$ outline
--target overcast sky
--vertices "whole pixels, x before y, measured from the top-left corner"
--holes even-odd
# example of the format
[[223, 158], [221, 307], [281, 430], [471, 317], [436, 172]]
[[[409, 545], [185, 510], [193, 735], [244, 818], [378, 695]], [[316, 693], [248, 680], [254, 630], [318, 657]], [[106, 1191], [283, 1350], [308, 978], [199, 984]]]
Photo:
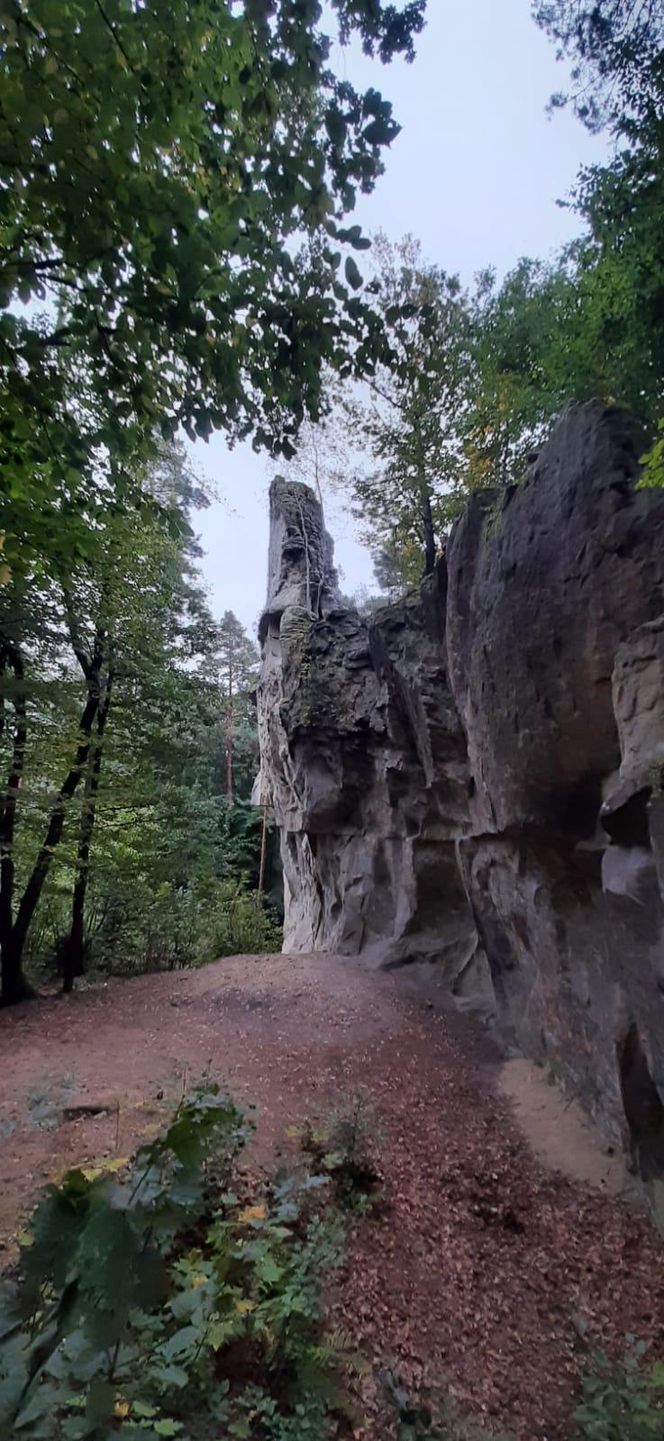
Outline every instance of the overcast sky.
[[[555, 203], [568, 193], [580, 165], [602, 157], [604, 146], [566, 112], [549, 119], [545, 112], [548, 96], [564, 84], [565, 72], [555, 59], [554, 48], [530, 18], [531, 0], [428, 0], [428, 22], [414, 63], [386, 67], [339, 52], [334, 59], [355, 83], [377, 86], [391, 100], [402, 131], [386, 157], [386, 171], [372, 196], [362, 198], [354, 217], [370, 232], [382, 229], [394, 240], [409, 231], [421, 239], [425, 257], [467, 280], [489, 263], [502, 273], [524, 255], [546, 258], [575, 232], [574, 217]], [[232, 608], [253, 634], [264, 596], [267, 552], [267, 487], [271, 468], [245, 444], [229, 452], [221, 435], [191, 447], [197, 468], [211, 478], [220, 498], [197, 521], [205, 551], [203, 567], [215, 615]], [[353, 526], [337, 502], [327, 514], [346, 593], [372, 581], [370, 558], [353, 538]]]

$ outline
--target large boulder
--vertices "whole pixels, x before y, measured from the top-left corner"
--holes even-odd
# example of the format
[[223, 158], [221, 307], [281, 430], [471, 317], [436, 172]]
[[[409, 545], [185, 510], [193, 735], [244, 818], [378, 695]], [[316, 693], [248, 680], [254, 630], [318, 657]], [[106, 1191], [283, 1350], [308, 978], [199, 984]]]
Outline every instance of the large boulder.
[[[573, 409], [560, 421], [520, 487], [475, 494], [449, 540], [446, 559], [418, 592], [368, 618], [340, 607], [320, 509], [309, 489], [282, 482], [273, 489], [269, 600], [262, 627], [264, 658], [259, 704], [264, 776], [281, 831], [286, 891], [286, 949], [334, 949], [387, 964], [422, 962], [439, 966], [454, 993], [477, 1002], [515, 1046], [542, 1059], [599, 1120], [611, 1142], [624, 1142], [645, 1181], [664, 1176], [664, 735], [664, 495], [638, 488], [640, 441], [624, 412], [594, 404]], [[308, 549], [298, 536], [302, 519], [313, 527]]]

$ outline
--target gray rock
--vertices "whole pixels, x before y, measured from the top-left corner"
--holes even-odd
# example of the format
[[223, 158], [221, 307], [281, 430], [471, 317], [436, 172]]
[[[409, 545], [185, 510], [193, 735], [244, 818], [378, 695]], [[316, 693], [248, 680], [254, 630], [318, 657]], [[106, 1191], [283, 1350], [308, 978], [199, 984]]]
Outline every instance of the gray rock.
[[286, 892], [285, 950], [334, 950], [385, 965], [412, 963], [440, 966], [453, 994], [492, 1016], [508, 1043], [544, 1060], [603, 1126], [608, 1142], [624, 1142], [648, 1186], [664, 1173], [664, 494], [637, 489], [639, 440], [624, 412], [594, 404], [570, 410], [515, 489], [475, 494], [449, 540], [446, 559], [417, 593], [366, 618], [340, 608], [331, 548], [317, 500], [308, 488], [281, 481], [272, 486], [269, 597], [261, 626], [263, 661], [259, 698], [263, 798], [270, 798], [280, 827]]
[[325, 529], [320, 505], [308, 487], [290, 484], [278, 476], [270, 486], [270, 530], [267, 598], [262, 624], [263, 629], [271, 618], [280, 618], [289, 607], [298, 607], [315, 616], [324, 615], [339, 599], [336, 573], [333, 564], [333, 547], [331, 539]]
[[[284, 949], [290, 951], [326, 950], [365, 957], [383, 965], [434, 959], [445, 964], [452, 988], [491, 1001], [486, 963], [478, 949], [474, 924], [456, 861], [456, 840], [465, 823], [469, 783], [465, 743], [447, 681], [444, 641], [446, 576], [442, 567], [418, 594], [367, 619], [334, 605], [332, 550], [318, 545], [325, 613], [322, 617], [301, 605], [301, 548], [296, 553], [297, 574], [289, 579], [288, 557], [271, 545], [270, 608], [262, 618], [263, 662], [258, 695], [262, 766], [258, 793], [272, 804], [280, 830], [286, 906]], [[319, 505], [306, 487], [281, 483], [270, 492], [274, 535], [288, 532], [280, 511], [311, 516], [316, 536], [323, 531]]]

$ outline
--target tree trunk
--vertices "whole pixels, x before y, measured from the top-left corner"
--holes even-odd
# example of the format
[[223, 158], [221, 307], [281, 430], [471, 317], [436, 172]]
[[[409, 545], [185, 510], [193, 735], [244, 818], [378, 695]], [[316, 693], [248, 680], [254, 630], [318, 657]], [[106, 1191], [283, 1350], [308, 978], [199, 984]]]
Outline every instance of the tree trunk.
[[264, 887], [267, 847], [268, 813], [268, 805], [264, 802], [263, 809], [261, 839], [258, 890], [258, 896], [260, 901], [262, 901]]
[[227, 798], [229, 807], [233, 805], [234, 799], [233, 758], [234, 728], [233, 678], [233, 658], [232, 637], [229, 637], [228, 682], [227, 712], [226, 719], [227, 765]]
[[85, 970], [85, 908], [90, 869], [90, 853], [96, 817], [96, 805], [101, 773], [103, 736], [110, 708], [113, 676], [109, 672], [103, 701], [98, 714], [96, 737], [89, 754], [79, 829], [75, 883], [73, 887], [71, 928], [63, 959], [63, 992], [67, 994], [73, 991], [75, 979], [83, 975]]
[[7, 933], [3, 927], [0, 937], [0, 943], [2, 954], [0, 972], [1, 985], [0, 998], [0, 1009], [31, 999], [35, 999], [37, 994], [24, 975], [22, 965], [22, 948], [17, 947], [11, 930]]
[[425, 576], [431, 574], [435, 568], [436, 554], [436, 546], [431, 504], [430, 490], [424, 481], [422, 495], [422, 513], [425, 555]]
[[[13, 702], [15, 718], [12, 755], [0, 820], [0, 1005], [7, 1006], [35, 996], [35, 992], [25, 979], [22, 969], [22, 949], [16, 947], [13, 930], [13, 906], [15, 875], [13, 847], [18, 799], [23, 774], [27, 739], [27, 722], [25, 693], [18, 689]], [[22, 681], [24, 674], [22, 658], [18, 650], [12, 646], [3, 650], [2, 667], [4, 673], [6, 660], [11, 664], [17, 684]], [[3, 708], [3, 730], [6, 721]]]
[[67, 807], [79, 784], [87, 763], [90, 747], [92, 729], [98, 712], [100, 702], [98, 684], [92, 683], [79, 727], [81, 735], [73, 763], [61, 787], [51, 812], [45, 838], [22, 896], [12, 931], [11, 953], [14, 957], [14, 965], [21, 965], [23, 952], [28, 931], [49, 872], [55, 850], [60, 841], [63, 832]]

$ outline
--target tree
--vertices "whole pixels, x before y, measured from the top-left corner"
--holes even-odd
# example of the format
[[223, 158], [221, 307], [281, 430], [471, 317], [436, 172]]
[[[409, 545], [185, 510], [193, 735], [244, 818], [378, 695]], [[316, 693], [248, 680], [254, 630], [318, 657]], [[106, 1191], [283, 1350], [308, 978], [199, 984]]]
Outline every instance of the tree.
[[469, 301], [472, 319], [474, 365], [468, 388], [468, 403], [463, 425], [464, 465], [462, 483], [464, 489], [513, 484], [522, 480], [529, 454], [538, 446], [553, 420], [568, 401], [586, 399], [595, 392], [601, 361], [598, 353], [593, 354], [591, 367], [584, 365], [577, 351], [579, 341], [576, 311], [580, 300], [573, 267], [563, 259], [551, 266], [523, 258], [498, 286], [492, 270], [481, 273]]
[[[0, 936], [2, 1000], [5, 1005], [27, 997], [32, 993], [23, 976], [22, 961], [27, 934], [63, 833], [67, 811], [84, 773], [90, 750], [92, 736], [102, 699], [105, 653], [102, 636], [96, 636], [90, 655], [78, 655], [85, 682], [81, 710], [59, 784], [47, 803], [45, 829], [19, 895], [15, 894], [17, 877], [15, 849], [17, 823], [20, 817], [20, 804], [29, 775], [29, 742], [32, 726], [40, 720], [43, 703], [42, 687], [30, 679], [31, 662], [45, 660], [42, 638], [27, 631], [28, 610], [17, 605], [12, 613], [10, 606], [2, 630], [2, 679], [10, 672], [11, 682], [2, 697], [2, 736], [8, 753], [7, 774], [0, 824]], [[58, 627], [63, 628], [66, 603], [61, 603], [50, 642], [55, 642]], [[12, 704], [13, 720], [9, 721], [8, 704]], [[52, 587], [53, 598], [57, 601], [57, 591]]]
[[423, 261], [418, 243], [409, 237], [395, 246], [379, 235], [374, 246], [376, 265], [376, 303], [388, 336], [389, 352], [358, 398], [347, 401], [356, 442], [360, 434], [367, 450], [368, 464], [352, 474], [353, 508], [375, 555], [409, 555], [408, 581], [433, 569], [440, 540], [454, 510], [460, 482], [462, 455], [460, 436], [472, 361], [471, 328], [467, 302], [457, 279]]
[[572, 103], [578, 116], [589, 128], [596, 130], [606, 125], [624, 133], [630, 130], [636, 116], [651, 108], [663, 80], [661, 53], [664, 42], [664, 10], [660, 0], [532, 0], [535, 20], [555, 41], [560, 59], [572, 60], [572, 94], [556, 94], [551, 102], [554, 107]]
[[[382, 152], [398, 132], [390, 106], [374, 88], [361, 95], [331, 67], [332, 44], [317, 0], [159, 0], [145, 7], [110, 0], [81, 7], [70, 0], [9, 0], [0, 22], [0, 187], [3, 197], [0, 255], [0, 460], [3, 494], [0, 618], [0, 738], [6, 781], [0, 816], [0, 937], [5, 1001], [27, 994], [22, 964], [28, 936], [56, 876], [72, 865], [76, 875], [68, 949], [69, 981], [81, 964], [93, 842], [97, 833], [109, 742], [122, 733], [130, 748], [156, 696], [178, 707], [193, 689], [184, 673], [209, 650], [214, 628], [177, 537], [183, 509], [164, 502], [151, 463], [179, 428], [206, 438], [215, 427], [289, 457], [299, 424], [322, 408], [321, 364], [342, 375], [370, 373], [385, 337], [351, 251], [369, 246], [359, 226], [344, 226], [359, 191], [370, 191], [382, 169]], [[328, 13], [343, 43], [356, 34], [368, 56], [413, 58], [413, 38], [423, 26], [424, 0], [395, 5], [381, 0], [333, 0]], [[133, 732], [119, 724], [132, 697], [141, 717]], [[232, 700], [229, 765], [238, 741]], [[173, 603], [167, 603], [169, 565], [173, 570]]]
[[128, 519], [123, 512], [109, 514], [95, 573], [86, 564], [79, 565], [67, 582], [66, 599], [70, 633], [82, 667], [90, 664], [86, 646], [103, 646], [107, 656], [106, 672], [86, 765], [78, 831], [70, 931], [60, 951], [65, 991], [72, 990], [74, 978], [83, 974], [86, 950], [85, 915], [105, 737], [113, 702], [128, 695], [143, 724], [151, 686], [165, 675], [180, 649], [189, 660], [192, 650], [210, 643], [213, 626], [192, 573], [197, 551], [190, 525], [190, 507], [207, 499], [190, 471], [181, 446], [161, 444], [158, 457], [147, 473], [144, 486], [156, 504], [143, 504], [138, 514]]
[[[128, 971], [207, 961], [240, 937], [244, 950], [275, 945], [278, 933], [272, 914], [258, 909], [251, 893], [260, 882], [262, 814], [249, 800], [257, 763], [256, 715], [251, 693], [257, 650], [231, 612], [220, 625], [209, 615], [198, 569], [199, 550], [191, 525], [191, 508], [205, 499], [181, 449], [163, 445], [158, 463], [141, 478], [142, 501], [133, 511], [109, 505], [99, 523], [94, 558], [86, 552], [61, 572], [52, 556], [52, 574], [42, 565], [40, 585], [26, 583], [19, 606], [19, 569], [0, 591], [0, 632], [6, 640], [0, 690], [0, 754], [8, 778], [0, 816], [10, 814], [12, 825], [3, 838], [2, 896], [8, 944], [3, 944], [4, 1003], [29, 995], [28, 977], [58, 964], [67, 991], [88, 966]], [[80, 756], [81, 715], [94, 702], [86, 756]], [[76, 785], [63, 794], [62, 777], [71, 775], [73, 756], [79, 764]], [[232, 805], [227, 797], [229, 739], [232, 764]], [[25, 933], [17, 937], [18, 915], [28, 916]], [[232, 705], [232, 730], [229, 736], [228, 698]], [[39, 888], [32, 882], [39, 859]]]
[[[358, 226], [342, 226], [359, 190], [370, 191], [382, 169], [381, 153], [399, 131], [389, 105], [374, 88], [361, 95], [331, 68], [332, 40], [321, 27], [318, 0], [158, 0], [146, 6], [106, 0], [81, 6], [69, 0], [8, 0], [0, 24], [0, 113], [3, 119], [0, 177], [3, 200], [0, 258], [0, 472], [14, 512], [29, 505], [69, 526], [68, 546], [89, 544], [89, 528], [76, 526], [83, 511], [100, 505], [99, 477], [122, 498], [136, 480], [138, 455], [152, 453], [155, 427], [207, 437], [216, 427], [289, 455], [299, 422], [320, 408], [319, 365], [364, 369], [381, 339], [353, 260], [341, 276], [342, 249], [367, 246]], [[344, 38], [358, 34], [368, 55], [413, 57], [413, 37], [423, 26], [424, 0], [412, 0], [401, 10], [380, 0], [333, 0], [332, 10]], [[20, 546], [21, 513], [6, 525], [6, 554], [10, 565]]]
[[[617, 144], [610, 164], [582, 169], [571, 201], [586, 224], [586, 233], [568, 252], [574, 264], [577, 287], [576, 326], [570, 321], [570, 331], [577, 356], [582, 355], [586, 371], [592, 370], [592, 355], [601, 357], [602, 377], [611, 396], [629, 405], [643, 421], [647, 435], [651, 435], [664, 401], [664, 346], [661, 320], [664, 303], [664, 245], [661, 219], [664, 206], [664, 10], [659, 0], [552, 0], [534, 5], [536, 18], [556, 41], [560, 54], [572, 59], [573, 104], [579, 117], [592, 128], [608, 127]], [[564, 104], [569, 97], [558, 96], [554, 102]]]
[[[70, 931], [62, 952], [66, 989], [81, 971], [85, 949], [84, 918], [103, 754], [112, 705], [134, 706], [134, 733], [144, 724], [155, 684], [164, 694], [161, 680], [180, 653], [186, 663], [201, 622], [200, 595], [191, 584], [191, 536], [186, 501], [192, 489], [181, 452], [171, 450], [144, 480], [152, 496], [132, 512], [110, 507], [97, 518], [94, 550], [61, 569], [58, 552], [40, 582], [51, 619], [46, 627], [42, 608], [35, 609], [36, 579], [28, 573], [21, 591], [18, 571], [1, 595], [0, 632], [4, 640], [5, 676], [9, 668], [14, 681], [3, 689], [3, 718], [9, 727], [9, 706], [14, 711], [2, 821], [2, 866], [0, 870], [2, 994], [5, 1004], [29, 994], [22, 965], [28, 934], [62, 841], [79, 787], [84, 791], [78, 822]], [[64, 778], [53, 789], [52, 768], [40, 751], [43, 727], [62, 736], [62, 750], [50, 743]], [[33, 834], [43, 829], [33, 860], [26, 863], [30, 847], [20, 845], [17, 823]], [[70, 721], [70, 702], [80, 689], [73, 663], [82, 678], [78, 724]], [[214, 630], [208, 617], [207, 634]]]
[[218, 626], [214, 670], [226, 699], [225, 751], [226, 755], [226, 796], [228, 805], [232, 807], [235, 799], [234, 784], [234, 758], [236, 731], [238, 724], [246, 726], [248, 713], [253, 706], [252, 694], [257, 683], [259, 658], [257, 646], [249, 637], [239, 621], [232, 611], [226, 610]]

